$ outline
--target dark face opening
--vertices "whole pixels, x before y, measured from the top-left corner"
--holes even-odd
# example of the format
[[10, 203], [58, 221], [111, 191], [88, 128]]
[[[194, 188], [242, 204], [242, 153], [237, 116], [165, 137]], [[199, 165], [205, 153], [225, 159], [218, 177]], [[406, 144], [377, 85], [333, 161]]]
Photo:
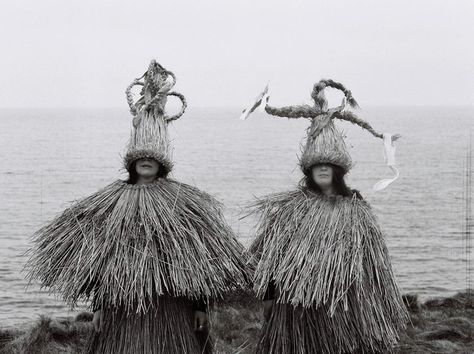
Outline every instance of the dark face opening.
[[[303, 178], [300, 182], [300, 187], [310, 190], [317, 193], [322, 193], [322, 189], [317, 182], [324, 183], [327, 178], [323, 176], [325, 171], [324, 166], [329, 166], [332, 171], [331, 182], [337, 194], [343, 196], [352, 196], [353, 192], [346, 184], [344, 178], [345, 173], [342, 167], [332, 164], [316, 164], [302, 172], [305, 174]], [[314, 174], [313, 171], [317, 171]], [[319, 172], [323, 171], [323, 173]]]
[[[129, 177], [127, 181], [128, 184], [136, 184], [140, 176], [137, 171], [137, 167], [141, 175], [142, 174], [155, 173], [157, 178], [166, 178], [169, 172], [164, 166], [164, 165], [154, 160], [149, 165], [148, 167], [146, 163], [140, 163], [138, 167], [137, 164], [138, 160], [141, 162], [148, 159], [140, 159], [132, 162], [129, 169]], [[157, 164], [157, 172], [155, 169], [155, 164]]]
[[312, 179], [321, 189], [325, 189], [333, 187], [333, 178], [334, 170], [331, 164], [316, 164], [311, 169], [311, 173]]

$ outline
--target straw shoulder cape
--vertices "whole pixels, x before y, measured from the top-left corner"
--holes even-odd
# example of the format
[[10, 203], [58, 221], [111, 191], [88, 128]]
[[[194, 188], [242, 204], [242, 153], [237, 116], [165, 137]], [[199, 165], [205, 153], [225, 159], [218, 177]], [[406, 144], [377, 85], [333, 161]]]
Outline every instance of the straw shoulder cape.
[[170, 179], [160, 178], [151, 185], [132, 185], [120, 180], [113, 183], [92, 195], [75, 203], [34, 235], [35, 248], [29, 262], [30, 276], [40, 280], [42, 285], [62, 294], [66, 301], [73, 306], [80, 299], [88, 298], [93, 289], [94, 301], [101, 307], [121, 307], [133, 313], [146, 312], [146, 308], [156, 296], [165, 295], [198, 299], [220, 297], [225, 292], [246, 285], [247, 277], [243, 249], [224, 220], [219, 203], [209, 195], [191, 186]]
[[[399, 329], [404, 327], [407, 319], [407, 313], [395, 281], [383, 235], [375, 216], [367, 202], [357, 197], [328, 197], [303, 189], [272, 195], [257, 202], [254, 210], [261, 215], [256, 238], [251, 247], [251, 263], [254, 268], [254, 285], [258, 296], [263, 298], [269, 286], [276, 286], [276, 304], [289, 304], [295, 309], [318, 311], [312, 326], [321, 326], [317, 337], [326, 342], [324, 346], [337, 352], [342, 349], [351, 350], [357, 347], [357, 336], [377, 347], [376, 342], [384, 342], [388, 346], [396, 342]], [[351, 345], [335, 345], [344, 340], [352, 341]], [[321, 346], [317, 345], [319, 352], [325, 352]]]

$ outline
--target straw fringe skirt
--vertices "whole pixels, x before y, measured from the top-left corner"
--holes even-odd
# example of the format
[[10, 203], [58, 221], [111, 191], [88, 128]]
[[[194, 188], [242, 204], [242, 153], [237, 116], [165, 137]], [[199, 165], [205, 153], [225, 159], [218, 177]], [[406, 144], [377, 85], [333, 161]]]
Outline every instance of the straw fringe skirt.
[[205, 354], [212, 353], [212, 345], [208, 332], [195, 332], [193, 326], [194, 311], [190, 300], [184, 298], [162, 297], [158, 298], [157, 304], [145, 314], [127, 314], [125, 310], [121, 308], [103, 310], [103, 327], [100, 333], [92, 332], [85, 354]]
[[375, 328], [368, 329], [366, 323], [356, 314], [360, 309], [350, 307], [347, 311], [339, 310], [331, 317], [328, 313], [328, 306], [322, 306], [318, 307], [314, 306], [307, 308], [285, 304], [275, 303], [269, 320], [263, 326], [256, 353], [261, 354], [279, 353], [290, 354], [327, 354], [350, 353], [358, 354], [391, 353], [392, 347], [398, 339], [395, 333], [392, 339], [392, 343], [388, 344], [383, 336], [387, 335], [382, 328], [383, 323], [378, 330], [379, 336], [366, 332], [372, 332]]
[[355, 197], [341, 197], [327, 198], [302, 190], [297, 190], [272, 196], [261, 201], [257, 205], [261, 218], [257, 237], [250, 249], [253, 256], [252, 263], [255, 267], [254, 284], [258, 296], [263, 298], [272, 282], [276, 289], [275, 304], [269, 322], [265, 325], [257, 353], [283, 353], [288, 354], [319, 353], [389, 353], [399, 340], [399, 333], [404, 330], [409, 317], [394, 277], [383, 233], [369, 204]]

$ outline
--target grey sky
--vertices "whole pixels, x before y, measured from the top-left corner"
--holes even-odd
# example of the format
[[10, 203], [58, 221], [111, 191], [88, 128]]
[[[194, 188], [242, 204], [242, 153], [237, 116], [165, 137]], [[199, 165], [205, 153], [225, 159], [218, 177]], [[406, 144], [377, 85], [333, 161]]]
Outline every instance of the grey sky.
[[125, 106], [124, 90], [130, 81], [144, 72], [152, 57], [178, 76], [177, 90], [185, 94], [191, 106], [245, 106], [270, 80], [271, 102], [277, 105], [302, 103], [308, 100], [312, 84], [322, 78], [331, 78], [342, 82], [351, 90], [361, 106], [382, 105], [474, 105], [474, 55], [473, 36], [474, 0], [323, 1], [267, 0], [212, 1], [208, 0], [185, 1], [29, 0], [3, 2], [0, 15], [0, 39], [2, 46], [0, 64], [0, 107], [65, 107]]

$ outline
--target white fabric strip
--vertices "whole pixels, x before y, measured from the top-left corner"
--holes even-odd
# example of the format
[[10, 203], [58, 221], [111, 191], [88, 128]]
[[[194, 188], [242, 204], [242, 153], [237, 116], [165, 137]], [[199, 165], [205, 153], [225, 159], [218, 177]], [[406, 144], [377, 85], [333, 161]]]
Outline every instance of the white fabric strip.
[[246, 120], [250, 114], [256, 110], [258, 107], [260, 112], [264, 112], [264, 111], [269, 99], [268, 88], [268, 83], [265, 88], [253, 101], [241, 114], [239, 119], [242, 120]]
[[391, 134], [384, 133], [383, 136], [384, 153], [386, 162], [389, 167], [394, 174], [393, 178], [383, 179], [377, 182], [373, 187], [373, 191], [380, 191], [384, 189], [396, 180], [399, 176], [399, 171], [396, 166], [395, 154], [396, 148], [394, 143], [400, 136], [394, 136]]

